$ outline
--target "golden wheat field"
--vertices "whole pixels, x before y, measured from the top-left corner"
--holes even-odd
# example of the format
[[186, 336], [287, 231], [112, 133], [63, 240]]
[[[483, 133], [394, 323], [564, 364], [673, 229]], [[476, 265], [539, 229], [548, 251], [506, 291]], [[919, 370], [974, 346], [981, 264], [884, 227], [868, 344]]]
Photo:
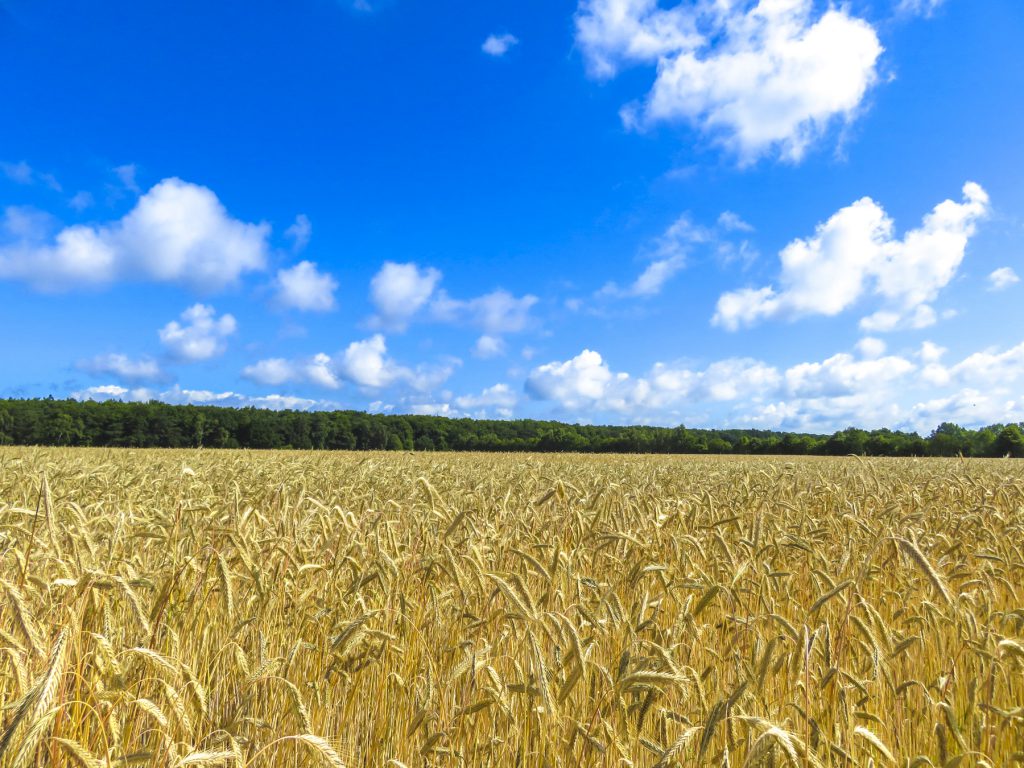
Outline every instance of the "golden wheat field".
[[557, 456], [11, 449], [0, 449], [0, 765], [9, 766], [696, 766], [1006, 766], [1024, 758], [1024, 464], [1003, 461]]

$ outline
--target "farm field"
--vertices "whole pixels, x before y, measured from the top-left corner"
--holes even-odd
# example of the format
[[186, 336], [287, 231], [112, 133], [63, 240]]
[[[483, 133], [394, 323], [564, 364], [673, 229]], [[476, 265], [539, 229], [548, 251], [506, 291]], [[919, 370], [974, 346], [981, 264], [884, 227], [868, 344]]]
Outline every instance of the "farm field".
[[268, 452], [0, 448], [0, 766], [553, 766], [1002, 766], [1024, 761], [1024, 463], [996, 460]]

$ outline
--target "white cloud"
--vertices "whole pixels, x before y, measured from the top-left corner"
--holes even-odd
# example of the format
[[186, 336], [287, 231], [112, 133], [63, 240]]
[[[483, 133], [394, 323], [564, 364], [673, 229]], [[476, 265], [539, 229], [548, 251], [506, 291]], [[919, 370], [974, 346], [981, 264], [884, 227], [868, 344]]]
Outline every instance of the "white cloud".
[[711, 322], [730, 330], [735, 330], [744, 325], [752, 325], [777, 313], [782, 305], [775, 289], [769, 286], [756, 289], [744, 288], [722, 294], [716, 303], [716, 311]]
[[499, 383], [485, 389], [478, 395], [468, 395], [455, 398], [455, 404], [460, 408], [466, 410], [494, 408], [505, 409], [511, 409], [517, 404], [518, 398], [516, 394], [507, 384]]
[[306, 248], [312, 236], [312, 225], [310, 219], [304, 214], [298, 214], [294, 223], [285, 230], [285, 237], [293, 241], [292, 250], [296, 253], [300, 252]]
[[83, 390], [72, 392], [70, 397], [77, 400], [97, 400], [118, 399], [126, 401], [145, 401], [152, 398], [149, 390], [140, 388], [132, 390], [123, 386], [110, 384], [90, 387]]
[[[547, 363], [536, 368], [529, 374], [526, 383], [526, 390], [534, 399], [555, 401], [564, 407], [573, 410], [594, 405], [604, 408], [612, 408], [612, 402], [628, 403], [617, 391], [624, 390], [623, 395], [632, 387], [628, 374], [613, 374], [598, 352], [585, 349], [579, 355], [567, 361]], [[622, 406], [613, 409], [622, 410]]]
[[295, 380], [297, 376], [296, 367], [289, 361], [282, 358], [268, 358], [260, 361], [243, 369], [242, 374], [245, 378], [256, 382], [272, 386], [278, 386]]
[[384, 264], [380, 270], [371, 280], [371, 299], [377, 309], [376, 324], [397, 330], [404, 329], [413, 316], [428, 302], [442, 276], [440, 272], [432, 267], [422, 269], [415, 263], [400, 264], [388, 261]]
[[671, 56], [679, 51], [699, 48], [704, 42], [704, 37], [698, 32], [695, 15], [681, 4], [669, 9], [661, 9], [656, 0], [582, 0], [576, 20], [576, 39], [584, 53], [589, 73], [594, 77], [604, 79], [615, 76], [622, 66], [638, 62], [652, 62]]
[[319, 353], [310, 358], [294, 360], [279, 358], [264, 359], [244, 368], [241, 375], [249, 380], [272, 386], [287, 384], [309, 384], [328, 389], [338, 389], [345, 380], [365, 389], [377, 390], [400, 384], [422, 392], [428, 391], [441, 384], [450, 377], [459, 361], [451, 358], [437, 365], [421, 365], [411, 368], [399, 364], [387, 354], [386, 338], [376, 333], [370, 338], [350, 343], [343, 352], [335, 356]]
[[789, 368], [785, 374], [786, 387], [789, 394], [800, 397], [832, 397], [859, 393], [868, 388], [880, 388], [905, 376], [917, 368], [912, 362], [896, 355], [867, 360], [856, 360], [849, 354], [839, 353], [820, 363], [802, 363]]
[[922, 304], [915, 307], [906, 314], [889, 310], [880, 310], [862, 318], [859, 322], [860, 329], [866, 332], [877, 332], [882, 333], [902, 329], [922, 329], [934, 325], [937, 321], [937, 316], [935, 310], [927, 304]]
[[885, 354], [887, 347], [885, 341], [874, 337], [865, 337], [856, 343], [856, 350], [866, 359], [872, 360], [880, 357]]
[[425, 401], [416, 397], [404, 399], [399, 407], [388, 406], [386, 410], [391, 410], [418, 415], [431, 415], [451, 418], [500, 419], [508, 419], [512, 418], [518, 398], [508, 385], [500, 383], [485, 389], [477, 395], [468, 395], [452, 398], [449, 392], [441, 392], [441, 399]]
[[943, 357], [948, 350], [930, 341], [924, 341], [918, 354], [922, 361], [926, 363], [936, 363]]
[[728, 292], [720, 297], [712, 323], [731, 330], [777, 315], [837, 315], [869, 292], [883, 298], [890, 307], [864, 319], [863, 329], [878, 332], [902, 326], [923, 327], [936, 321], [934, 312], [928, 305], [955, 276], [978, 220], [988, 212], [988, 196], [978, 184], [968, 183], [963, 187], [964, 202], [944, 201], [926, 215], [920, 228], [908, 231], [902, 240], [894, 237], [894, 223], [876, 202], [866, 197], [834, 214], [827, 222], [819, 225], [813, 237], [792, 241], [780, 254], [782, 269], [779, 290], [772, 286]]
[[657, 363], [641, 378], [612, 370], [597, 351], [587, 350], [569, 361], [549, 363], [535, 368], [526, 379], [526, 391], [532, 399], [553, 402], [564, 411], [593, 417], [611, 413], [642, 423], [690, 424], [695, 421], [720, 427], [726, 425], [820, 431], [829, 431], [847, 426], [900, 426], [913, 420], [911, 387], [918, 386], [919, 366], [911, 360], [895, 355], [887, 356], [876, 346], [877, 357], [861, 360], [848, 353], [836, 354], [821, 362], [800, 363], [782, 371], [763, 361], [747, 358], [722, 359], [702, 368], [679, 364]]
[[268, 224], [250, 224], [231, 218], [214, 193], [207, 188], [172, 178], [160, 182], [139, 199], [133, 209], [121, 219], [104, 225], [75, 225], [62, 229], [51, 238], [39, 231], [20, 237], [8, 230], [13, 240], [0, 246], [0, 279], [21, 280], [40, 290], [59, 291], [84, 286], [100, 286], [119, 280], [141, 280], [182, 284], [202, 292], [213, 292], [234, 284], [246, 272], [263, 269], [267, 256]]
[[182, 312], [180, 317], [182, 322], [171, 321], [159, 331], [160, 340], [173, 356], [181, 360], [193, 362], [210, 359], [223, 353], [226, 348], [226, 339], [236, 331], [237, 325], [234, 317], [227, 313], [218, 318], [213, 307], [201, 304], [196, 304]]
[[728, 359], [715, 362], [703, 370], [692, 370], [683, 366], [658, 363], [653, 366], [648, 376], [635, 378], [626, 373], [612, 371], [598, 352], [587, 349], [568, 361], [557, 361], [535, 367], [526, 380], [526, 391], [533, 399], [552, 401], [569, 410], [593, 409], [637, 415], [664, 416], [664, 410], [671, 406], [700, 401], [722, 402], [742, 398], [756, 398], [777, 388], [782, 378], [774, 367], [752, 359]]
[[386, 357], [386, 342], [382, 334], [376, 334], [369, 339], [350, 343], [343, 355], [341, 366], [346, 378], [361, 386], [373, 388], [386, 387], [399, 378], [401, 369], [391, 360]]
[[309, 381], [318, 386], [330, 389], [338, 389], [341, 385], [333, 366], [331, 358], [327, 354], [320, 353], [315, 355], [304, 367], [304, 372], [305, 376]]
[[[534, 399], [554, 401], [567, 411], [585, 414], [615, 413], [635, 421], [667, 423], [703, 423], [805, 431], [829, 432], [849, 426], [915, 429], [925, 433], [944, 420], [974, 426], [1024, 420], [1024, 343], [1005, 349], [991, 348], [974, 353], [947, 367], [941, 361], [947, 351], [932, 342], [925, 342], [918, 353], [909, 357], [885, 354], [881, 344], [867, 344], [871, 357], [864, 356], [865, 344], [858, 344], [862, 357], [840, 352], [824, 360], [799, 363], [782, 372], [763, 362], [750, 359], [726, 359], [700, 369], [657, 363], [644, 378], [613, 372], [596, 352], [587, 351], [566, 363], [552, 363], [534, 370], [527, 380], [527, 391]], [[701, 403], [729, 405], [730, 410], [709, 417], [706, 411], [694, 409]]]
[[449, 378], [460, 361], [453, 359], [438, 365], [420, 365], [415, 368], [410, 368], [400, 365], [387, 355], [386, 341], [381, 334], [376, 334], [370, 338], [349, 344], [336, 365], [340, 375], [350, 381], [364, 388], [375, 389], [387, 387], [397, 383], [405, 384], [419, 391], [427, 391], [439, 385]]
[[739, 215], [734, 212], [726, 210], [722, 212], [717, 221], [719, 227], [728, 232], [733, 231], [748, 232], [754, 232], [754, 227], [742, 219]]
[[242, 376], [251, 381], [271, 386], [278, 386], [288, 383], [308, 383], [327, 389], [338, 389], [342, 384], [335, 369], [335, 364], [329, 355], [319, 353], [310, 358], [298, 361], [290, 361], [283, 358], [271, 358], [262, 360], [243, 369]]
[[158, 381], [166, 377], [157, 361], [149, 358], [132, 359], [123, 354], [113, 353], [101, 355], [79, 362], [77, 367], [91, 374], [99, 376], [114, 376], [120, 380], [131, 383], [136, 383], [150, 381]]
[[491, 335], [520, 332], [528, 325], [530, 309], [538, 302], [538, 297], [528, 294], [518, 298], [501, 288], [490, 293], [468, 300], [451, 299], [443, 290], [431, 305], [432, 316], [437, 321], [451, 323], [467, 323], [479, 328]]
[[128, 388], [116, 385], [103, 385], [88, 388], [71, 393], [71, 397], [78, 400], [119, 400], [125, 402], [145, 402], [155, 400], [173, 404], [212, 405], [228, 407], [253, 407], [274, 410], [319, 410], [336, 408], [338, 404], [331, 402], [278, 394], [271, 394], [251, 396], [230, 391], [218, 392], [203, 390], [184, 389], [176, 385], [170, 389], [163, 391], [157, 391], [144, 388]]
[[420, 311], [429, 306], [427, 319], [437, 322], [478, 327], [487, 335], [496, 337], [502, 334], [519, 332], [528, 325], [530, 308], [538, 302], [538, 297], [528, 294], [518, 298], [502, 288], [468, 300], [451, 298], [445, 291], [436, 289], [442, 278], [442, 272], [432, 267], [422, 268], [414, 263], [400, 264], [387, 261], [371, 281], [371, 298], [378, 312], [371, 320], [371, 325], [399, 331], [404, 330]]
[[506, 34], [495, 34], [489, 35], [482, 45], [481, 48], [483, 52], [493, 57], [502, 57], [513, 47], [518, 44], [519, 40], [512, 34], [504, 33]]
[[[0, 222], [0, 231], [7, 239], [16, 240], [27, 240], [43, 238], [55, 227], [55, 220], [51, 215], [27, 206], [10, 206], [4, 209], [3, 218]], [[0, 243], [0, 258], [2, 258], [4, 246]], [[4, 263], [0, 261], [0, 269]]]
[[[860, 355], [838, 353], [820, 361], [798, 363], [783, 371], [761, 360], [728, 358], [699, 367], [678, 363], [655, 363], [643, 377], [616, 371], [594, 350], [584, 350], [572, 359], [539, 365], [528, 374], [524, 390], [532, 400], [551, 403], [567, 417], [595, 421], [613, 415], [613, 419], [644, 423], [755, 427], [820, 432], [830, 432], [847, 426], [905, 428], [926, 432], [942, 421], [955, 421], [968, 426], [1024, 420], [1024, 343], [1005, 349], [992, 348], [970, 354], [955, 364], [943, 365], [946, 350], [928, 341], [910, 356], [886, 354], [882, 341], [862, 339], [857, 348]], [[334, 390], [344, 378], [372, 393], [397, 385], [409, 386], [411, 394], [400, 399], [402, 412], [440, 414], [454, 417], [511, 418], [520, 404], [518, 394], [505, 382], [457, 397], [446, 391], [431, 396], [429, 388], [439, 385], [455, 366], [408, 369], [389, 357], [383, 336], [355, 342], [335, 358], [324, 355], [293, 361], [273, 357], [246, 368], [245, 377], [272, 386], [315, 383]], [[159, 399], [167, 402], [284, 408], [337, 407], [324, 401], [279, 394], [257, 396], [174, 387], [165, 391], [111, 384], [75, 391], [76, 398], [140, 400]], [[374, 411], [393, 411], [396, 407], [378, 400], [369, 407]]]
[[506, 350], [506, 346], [504, 340], [499, 337], [488, 335], [482, 335], [477, 340], [474, 347], [474, 355], [479, 358], [483, 359], [487, 359], [504, 355]]
[[614, 282], [609, 282], [598, 292], [597, 296], [632, 297], [644, 297], [658, 294], [669, 280], [686, 266], [686, 258], [690, 250], [694, 245], [711, 241], [714, 235], [711, 231], [693, 224], [688, 214], [683, 214], [654, 241], [646, 256], [650, 263], [629, 286], [623, 288]]
[[685, 260], [682, 254], [655, 261], [649, 264], [630, 286], [624, 291], [624, 295], [635, 296], [647, 296], [659, 294], [663, 286], [669, 280], [685, 266]]
[[877, 78], [876, 63], [883, 50], [873, 26], [839, 6], [817, 14], [813, 0], [762, 0], [754, 4], [707, 0], [661, 8], [657, 0], [581, 0], [576, 20], [578, 42], [592, 77], [610, 78], [627, 65], [658, 65], [654, 85], [643, 102], [623, 109], [626, 124], [641, 127], [659, 122], [687, 121], [717, 138], [747, 162], [776, 150], [789, 159], [799, 160], [809, 145], [837, 120], [851, 120]]
[[994, 388], [1021, 381], [1024, 377], [1024, 342], [1016, 346], [1000, 352], [994, 347], [970, 355], [949, 369], [950, 376], [953, 380], [979, 389]]
[[276, 302], [282, 306], [305, 311], [321, 312], [333, 310], [335, 306], [334, 292], [338, 287], [338, 283], [330, 274], [319, 271], [315, 263], [303, 260], [291, 268], [279, 270], [276, 277]]
[[939, 397], [920, 402], [914, 405], [909, 421], [920, 432], [926, 433], [942, 422], [951, 422], [966, 426], [977, 426], [1024, 421], [1024, 399], [1016, 398], [1004, 391], [994, 391], [986, 389], [964, 388], [947, 396]]
[[1012, 268], [1008, 267], [1003, 267], [995, 270], [988, 276], [989, 286], [989, 290], [994, 291], [998, 291], [1003, 290], [1019, 282], [1020, 278]]
[[693, 370], [684, 366], [659, 363], [654, 365], [649, 375], [650, 387], [647, 393], [646, 407], [659, 408], [685, 401], [700, 401], [723, 402], [742, 398], [756, 399], [775, 389], [781, 380], [780, 375], [775, 367], [750, 358], [732, 358], [714, 362], [703, 370]]
[[454, 418], [462, 415], [452, 408], [451, 403], [418, 403], [408, 405], [404, 410], [413, 415], [430, 416], [437, 416], [450, 418]]

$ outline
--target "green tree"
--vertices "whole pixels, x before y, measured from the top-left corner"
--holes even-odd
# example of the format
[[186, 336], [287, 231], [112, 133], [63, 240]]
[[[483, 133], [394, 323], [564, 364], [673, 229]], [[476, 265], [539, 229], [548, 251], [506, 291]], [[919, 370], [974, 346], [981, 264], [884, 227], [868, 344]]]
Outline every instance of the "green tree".
[[867, 452], [868, 438], [868, 433], [863, 430], [853, 428], [849, 428], [843, 431], [835, 433], [825, 444], [825, 452], [830, 455], [840, 456], [845, 455], [862, 455]]
[[83, 443], [84, 435], [84, 428], [81, 420], [74, 417], [69, 412], [58, 412], [48, 421], [46, 432], [46, 442], [53, 445], [68, 446], [79, 445]]
[[14, 442], [14, 422], [13, 417], [10, 412], [6, 407], [0, 406], [0, 445], [10, 444]]
[[1014, 423], [1005, 427], [997, 436], [994, 446], [997, 455], [1002, 456], [1009, 456], [1015, 458], [1024, 458], [1024, 433], [1019, 426]]
[[955, 424], [947, 422], [939, 425], [929, 438], [929, 455], [950, 457], [960, 455], [969, 455], [970, 442], [967, 430]]

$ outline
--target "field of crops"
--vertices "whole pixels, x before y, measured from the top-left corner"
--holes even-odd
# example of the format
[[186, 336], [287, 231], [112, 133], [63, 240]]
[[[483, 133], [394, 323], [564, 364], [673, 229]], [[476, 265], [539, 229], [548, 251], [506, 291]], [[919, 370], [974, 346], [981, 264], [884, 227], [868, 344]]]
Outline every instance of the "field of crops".
[[1024, 465], [1007, 461], [725, 458], [0, 449], [0, 766], [524, 766], [1003, 766], [1024, 760]]

